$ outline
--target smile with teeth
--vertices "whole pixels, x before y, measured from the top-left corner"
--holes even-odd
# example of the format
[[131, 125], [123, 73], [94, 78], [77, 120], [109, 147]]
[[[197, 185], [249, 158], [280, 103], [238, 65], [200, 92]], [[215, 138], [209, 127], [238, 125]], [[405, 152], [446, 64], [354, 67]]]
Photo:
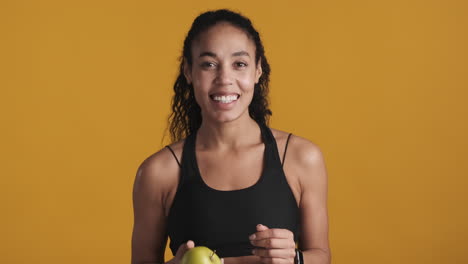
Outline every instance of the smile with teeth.
[[240, 97], [237, 95], [229, 95], [227, 96], [211, 96], [212, 99], [217, 102], [226, 103], [230, 103], [237, 100]]

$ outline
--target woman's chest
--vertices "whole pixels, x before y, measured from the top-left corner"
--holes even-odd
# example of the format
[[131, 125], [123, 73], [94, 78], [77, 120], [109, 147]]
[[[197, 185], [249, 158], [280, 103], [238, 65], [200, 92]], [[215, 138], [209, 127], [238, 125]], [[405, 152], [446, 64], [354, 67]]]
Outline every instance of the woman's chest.
[[264, 158], [261, 152], [263, 149], [258, 149], [253, 153], [243, 152], [218, 154], [214, 153], [202, 153], [197, 156], [197, 161], [198, 173], [204, 183], [208, 186], [213, 189], [225, 191], [241, 190], [252, 186], [256, 184], [262, 176], [265, 168], [265, 163]]

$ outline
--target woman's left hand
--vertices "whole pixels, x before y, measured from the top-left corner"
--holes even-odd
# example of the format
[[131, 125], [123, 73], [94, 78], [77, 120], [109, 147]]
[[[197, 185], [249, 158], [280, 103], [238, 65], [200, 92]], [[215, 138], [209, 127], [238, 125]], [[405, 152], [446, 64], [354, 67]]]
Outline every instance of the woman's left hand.
[[254, 249], [253, 252], [254, 255], [260, 257], [262, 263], [287, 264], [294, 264], [295, 253], [295, 246], [294, 237], [293, 233], [289, 230], [285, 229], [281, 229], [269, 228], [263, 225], [259, 224], [257, 227], [257, 232], [253, 234], [249, 237], [251, 244], [259, 248]]

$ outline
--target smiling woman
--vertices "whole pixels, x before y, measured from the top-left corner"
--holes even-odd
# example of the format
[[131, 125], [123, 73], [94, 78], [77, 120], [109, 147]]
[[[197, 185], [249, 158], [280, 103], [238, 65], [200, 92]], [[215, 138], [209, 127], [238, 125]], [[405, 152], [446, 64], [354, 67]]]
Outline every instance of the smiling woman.
[[200, 34], [194, 42], [191, 49], [194, 58], [191, 65], [186, 61], [184, 61], [184, 74], [188, 84], [193, 84], [193, 87], [198, 87], [194, 91], [195, 100], [201, 109], [202, 115], [204, 120], [210, 119], [214, 122], [227, 122], [232, 121], [244, 115], [248, 117], [248, 107], [253, 97], [254, 85], [259, 82], [262, 71], [261, 64], [255, 61], [255, 46], [253, 42], [244, 31], [226, 22], [220, 22]]
[[[196, 18], [185, 40], [178, 78], [175, 83], [170, 128], [173, 143], [147, 158], [139, 167], [135, 179], [133, 196], [134, 208], [134, 225], [132, 237], [132, 264], [164, 262], [164, 250], [169, 236], [171, 241], [170, 247], [175, 257], [166, 263], [179, 264], [186, 251], [195, 246], [205, 246], [216, 251], [226, 264], [243, 263], [329, 263], [331, 258], [328, 239], [327, 195], [327, 175], [321, 151], [315, 144], [306, 139], [268, 127], [268, 122], [271, 112], [268, 105], [268, 88], [270, 69], [259, 34], [254, 28], [250, 20], [240, 14], [227, 10], [217, 10], [204, 13]], [[284, 162], [287, 150], [288, 162]]]

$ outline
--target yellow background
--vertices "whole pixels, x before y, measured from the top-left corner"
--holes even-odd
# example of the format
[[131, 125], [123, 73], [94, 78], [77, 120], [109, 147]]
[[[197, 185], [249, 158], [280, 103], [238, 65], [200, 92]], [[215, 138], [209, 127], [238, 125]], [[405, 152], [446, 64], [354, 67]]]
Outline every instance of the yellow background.
[[274, 115], [270, 126], [303, 136], [317, 143], [324, 152], [329, 174], [330, 240], [334, 263], [389, 263], [467, 263], [468, 227], [467, 193], [468, 159], [468, 91], [468, 6], [466, 1], [443, 0], [435, 1], [362, 1], [187, 1], [37, 1], [1, 0], [0, 5], [0, 146], [1, 178], [0, 263], [70, 264], [79, 263], [130, 263], [130, 245], [133, 217], [131, 194], [136, 170], [141, 161], [162, 147], [169, 139], [162, 140], [183, 39], [196, 15], [209, 9], [228, 7], [242, 12], [251, 18], [262, 35], [272, 70], [271, 99]]

